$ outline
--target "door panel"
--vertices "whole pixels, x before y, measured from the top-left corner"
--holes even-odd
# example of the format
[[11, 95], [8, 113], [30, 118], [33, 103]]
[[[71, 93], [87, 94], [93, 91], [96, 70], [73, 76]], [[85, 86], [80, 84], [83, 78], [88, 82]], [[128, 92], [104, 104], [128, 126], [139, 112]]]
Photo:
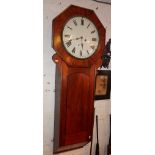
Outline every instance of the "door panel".
[[[66, 117], [66, 131], [65, 144], [68, 145], [76, 143], [81, 143], [79, 142], [87, 141], [90, 133], [88, 128], [89, 128], [88, 124], [89, 120], [89, 103], [88, 101], [90, 93], [89, 90], [90, 81], [88, 75], [83, 73], [75, 73], [68, 76], [67, 89], [67, 93], [66, 110], [67, 108]], [[78, 136], [78, 140], [77, 138]]]

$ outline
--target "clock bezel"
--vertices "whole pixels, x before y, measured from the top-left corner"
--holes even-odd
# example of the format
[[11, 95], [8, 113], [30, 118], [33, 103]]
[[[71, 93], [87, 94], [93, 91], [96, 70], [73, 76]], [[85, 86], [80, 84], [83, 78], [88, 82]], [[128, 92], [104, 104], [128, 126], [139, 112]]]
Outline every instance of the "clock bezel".
[[[71, 18], [66, 21], [66, 23], [64, 23], [64, 26], [62, 30], [61, 37], [63, 45], [67, 52], [69, 54], [73, 57], [77, 59], [84, 60], [89, 58], [94, 55], [99, 45], [99, 41], [98, 40], [97, 47], [93, 53], [93, 54], [87, 57], [82, 57], [84, 58], [77, 57], [71, 54], [67, 49], [64, 44], [63, 37], [63, 33], [65, 25], [66, 27], [67, 22], [73, 18], [79, 17], [84, 18], [85, 18], [93, 23], [97, 31], [98, 35], [98, 37], [99, 37], [99, 33], [97, 28], [93, 21], [88, 18], [85, 16], [72, 16]], [[101, 38], [99, 38], [99, 39], [100, 39]]]
[[[90, 66], [95, 64], [98, 66], [100, 66], [102, 62], [101, 57], [103, 53], [103, 50], [105, 46], [105, 33], [106, 31], [104, 27], [96, 15], [93, 10], [88, 9], [72, 5], [71, 5], [61, 13], [55, 18], [54, 18], [52, 27], [53, 31], [53, 40], [52, 44], [53, 48], [57, 53], [69, 66], [76, 67], [90, 67]], [[80, 58], [75, 57], [70, 54], [69, 53], [64, 47], [62, 39], [62, 33], [65, 25], [67, 21], [76, 16], [82, 16], [90, 20], [95, 26], [98, 31], [99, 39], [98, 46], [94, 54], [87, 58], [82, 59]]]

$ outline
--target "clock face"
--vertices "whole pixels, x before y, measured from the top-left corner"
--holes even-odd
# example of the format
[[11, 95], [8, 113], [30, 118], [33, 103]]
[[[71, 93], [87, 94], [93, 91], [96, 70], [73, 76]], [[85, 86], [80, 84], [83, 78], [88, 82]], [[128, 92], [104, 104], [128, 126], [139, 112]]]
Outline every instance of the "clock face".
[[68, 21], [65, 25], [62, 34], [62, 38], [63, 44], [68, 53], [75, 57], [80, 59], [84, 59], [88, 58], [94, 54], [98, 46], [99, 40], [99, 36], [98, 31], [96, 27], [93, 23], [93, 22], [88, 19], [88, 18], [80, 16], [76, 16], [68, 20]]

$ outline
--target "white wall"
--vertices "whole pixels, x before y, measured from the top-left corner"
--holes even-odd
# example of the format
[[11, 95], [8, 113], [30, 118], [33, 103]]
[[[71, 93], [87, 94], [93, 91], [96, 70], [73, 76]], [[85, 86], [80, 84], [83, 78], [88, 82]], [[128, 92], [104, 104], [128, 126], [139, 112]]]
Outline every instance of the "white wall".
[[[43, 104], [44, 102], [43, 110], [44, 108], [44, 114], [43, 118], [44, 124], [43, 128], [44, 130], [44, 155], [51, 155], [53, 154], [53, 150], [54, 116], [54, 100], [55, 92], [54, 94], [55, 84], [55, 65], [52, 61], [51, 57], [56, 52], [52, 49], [51, 45], [52, 23], [53, 18], [54, 18], [67, 7], [72, 4], [83, 7], [86, 7], [95, 11], [101, 21], [106, 29], [106, 40], [107, 42], [110, 37], [111, 39], [111, 7], [110, 5], [98, 3], [90, 0], [44, 0], [44, 28], [43, 33], [44, 31], [43, 46], [44, 44], [43, 50], [44, 72], [44, 81], [43, 79], [44, 85], [44, 99]], [[109, 125], [108, 116], [110, 112], [110, 100], [101, 100], [99, 101], [95, 101], [95, 104], [96, 112], [99, 116], [99, 136], [100, 150], [100, 154], [105, 155], [106, 155], [106, 147], [108, 142], [109, 132]], [[90, 144], [88, 144], [88, 145], [80, 149], [59, 154], [60, 155], [87, 155], [89, 154]], [[94, 127], [93, 146], [92, 154], [94, 155], [96, 139], [96, 132]]]

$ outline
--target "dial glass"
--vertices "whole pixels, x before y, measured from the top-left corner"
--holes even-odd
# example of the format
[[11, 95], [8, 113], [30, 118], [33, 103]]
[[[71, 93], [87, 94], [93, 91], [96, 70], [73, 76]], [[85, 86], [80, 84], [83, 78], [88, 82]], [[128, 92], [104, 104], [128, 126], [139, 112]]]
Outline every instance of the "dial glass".
[[93, 23], [92, 21], [85, 17], [78, 16], [70, 19], [68, 21], [65, 25], [62, 34], [62, 38], [63, 44], [66, 49], [68, 53], [77, 58], [84, 59], [89, 57], [93, 55], [95, 52], [98, 46], [99, 40], [99, 36], [98, 31], [96, 27]]

